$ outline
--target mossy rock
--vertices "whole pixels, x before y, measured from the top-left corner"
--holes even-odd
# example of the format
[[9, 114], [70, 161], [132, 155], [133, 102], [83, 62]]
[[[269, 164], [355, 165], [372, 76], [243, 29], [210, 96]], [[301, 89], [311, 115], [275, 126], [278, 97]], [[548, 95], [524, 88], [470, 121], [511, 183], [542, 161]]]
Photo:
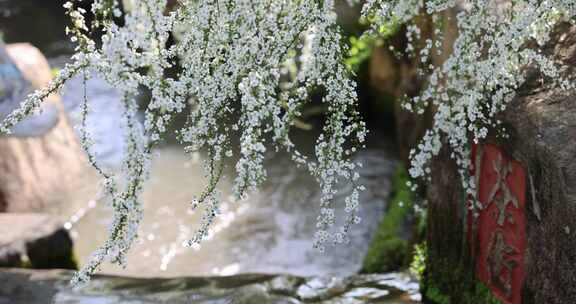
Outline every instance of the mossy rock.
[[393, 193], [386, 213], [383, 218], [373, 239], [370, 247], [363, 263], [362, 272], [367, 273], [372, 273], [393, 271], [403, 267], [407, 266], [411, 259], [414, 234], [422, 234], [419, 232], [419, 225], [414, 225], [413, 199], [411, 191], [407, 185], [408, 177], [406, 170], [403, 166], [399, 166], [393, 179]]
[[[488, 287], [484, 284], [474, 279], [471, 280], [458, 285], [464, 288], [461, 288], [461, 292], [456, 296], [447, 294], [442, 291], [444, 288], [433, 281], [428, 281], [424, 283], [423, 296], [425, 303], [442, 304], [501, 304], [502, 302], [494, 296]], [[458, 271], [454, 272], [458, 274]], [[454, 276], [455, 278], [460, 276]]]

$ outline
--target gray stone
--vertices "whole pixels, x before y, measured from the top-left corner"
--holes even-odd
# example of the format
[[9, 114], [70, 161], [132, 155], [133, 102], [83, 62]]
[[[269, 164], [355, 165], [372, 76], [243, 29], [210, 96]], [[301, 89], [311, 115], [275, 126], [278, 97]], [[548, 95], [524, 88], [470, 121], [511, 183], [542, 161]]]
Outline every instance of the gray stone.
[[303, 284], [303, 279], [297, 277], [283, 276], [279, 276], [272, 279], [269, 283], [269, 288], [270, 292], [277, 294], [283, 295], [287, 295], [296, 294], [296, 291], [299, 285]]
[[347, 292], [343, 295], [344, 298], [348, 298], [365, 301], [365, 302], [376, 299], [384, 297], [390, 294], [389, 290], [384, 290], [376, 288], [362, 287], [360, 288], [356, 288], [351, 290]]
[[[0, 40], [0, 121], [5, 119], [10, 113], [20, 107], [20, 103], [30, 94], [35, 90], [33, 84], [23, 73], [14, 61], [4, 44]], [[32, 116], [17, 124], [12, 130], [12, 136], [20, 136], [24, 137], [31, 136], [40, 136], [44, 135], [57, 125], [59, 118], [58, 108], [54, 104], [48, 103], [44, 103], [40, 112]], [[30, 50], [28, 53], [20, 54], [20, 56], [30, 56]], [[32, 52], [37, 51], [32, 48]]]
[[[305, 303], [344, 304], [367, 303], [400, 304], [415, 303], [407, 298], [407, 294], [389, 287], [378, 284], [379, 276], [357, 276], [327, 279], [317, 278], [304, 278], [287, 275], [248, 275], [244, 274], [225, 277], [187, 277], [160, 279], [153, 278], [147, 279], [97, 275], [86, 287], [78, 289], [71, 288], [68, 283], [73, 273], [65, 270], [39, 270], [5, 269], [0, 271], [0, 303], [23, 304], [32, 304], [51, 303], [55, 304], [82, 303], [131, 303], [135, 304], [154, 303], [187, 304], [191, 303], [216, 304], [296, 304]], [[283, 290], [286, 294], [277, 294], [277, 290]], [[366, 284], [363, 286], [353, 286], [358, 283]], [[299, 297], [308, 295], [307, 299]]]
[[49, 215], [39, 214], [8, 213], [4, 214], [0, 214], [0, 265], [6, 267], [18, 267], [28, 264], [34, 268], [65, 268], [72, 269], [76, 267], [73, 258], [73, 243], [67, 231], [62, 227], [61, 223]]
[[[3, 171], [0, 175], [0, 212], [44, 212], [49, 209], [54, 210], [62, 209], [60, 204], [66, 201], [66, 196], [79, 186], [81, 174], [85, 174], [88, 164], [72, 129], [69, 124], [60, 99], [57, 95], [51, 94], [42, 104], [43, 112], [38, 115], [34, 115], [14, 128], [13, 136], [0, 136], [0, 167]], [[52, 78], [50, 67], [41, 52], [30, 44], [19, 43], [5, 46], [0, 44], [0, 91], [0, 120], [2, 120], [23, 101], [27, 94], [34, 90], [46, 87]]]
[[305, 283], [300, 286], [297, 291], [297, 295], [302, 299], [308, 301], [315, 301], [327, 299], [331, 298], [346, 291], [346, 285], [344, 281], [340, 278], [334, 277], [320, 277], [316, 278], [312, 278]]

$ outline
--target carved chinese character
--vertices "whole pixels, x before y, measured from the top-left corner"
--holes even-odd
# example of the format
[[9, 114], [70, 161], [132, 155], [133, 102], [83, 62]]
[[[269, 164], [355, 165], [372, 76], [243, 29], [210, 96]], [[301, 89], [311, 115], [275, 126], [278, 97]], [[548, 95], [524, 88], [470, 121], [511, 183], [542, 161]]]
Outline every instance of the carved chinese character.
[[497, 175], [497, 180], [490, 192], [488, 199], [488, 203], [495, 203], [498, 209], [497, 220], [497, 225], [502, 226], [507, 217], [511, 223], [513, 220], [510, 214], [506, 210], [509, 203], [512, 203], [514, 207], [518, 208], [519, 206], [517, 199], [508, 186], [506, 181], [508, 176], [512, 171], [512, 166], [510, 162], [503, 159], [501, 155], [498, 155], [497, 159], [493, 161], [493, 167]]
[[506, 243], [502, 229], [494, 232], [491, 240], [487, 260], [488, 269], [490, 276], [490, 280], [493, 285], [505, 294], [506, 298], [510, 297], [512, 293], [512, 271], [514, 267], [518, 266], [517, 262], [509, 258], [510, 255], [517, 253], [517, 250]]

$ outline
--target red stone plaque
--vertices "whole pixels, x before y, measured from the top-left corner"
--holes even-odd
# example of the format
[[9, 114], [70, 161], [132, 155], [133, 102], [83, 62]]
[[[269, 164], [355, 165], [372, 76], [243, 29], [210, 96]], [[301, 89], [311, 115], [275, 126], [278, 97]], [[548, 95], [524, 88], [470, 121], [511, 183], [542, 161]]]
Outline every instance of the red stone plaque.
[[494, 295], [505, 303], [514, 304], [520, 304], [522, 286], [525, 275], [524, 262], [524, 255], [526, 247], [525, 216], [525, 201], [526, 179], [525, 173], [520, 163], [508, 157], [501, 149], [493, 145], [474, 145], [472, 152], [473, 169], [472, 173], [476, 180], [478, 200], [482, 207], [479, 211], [478, 216], [471, 225], [477, 227], [473, 230], [477, 233], [477, 256], [476, 271], [478, 278], [488, 286]]

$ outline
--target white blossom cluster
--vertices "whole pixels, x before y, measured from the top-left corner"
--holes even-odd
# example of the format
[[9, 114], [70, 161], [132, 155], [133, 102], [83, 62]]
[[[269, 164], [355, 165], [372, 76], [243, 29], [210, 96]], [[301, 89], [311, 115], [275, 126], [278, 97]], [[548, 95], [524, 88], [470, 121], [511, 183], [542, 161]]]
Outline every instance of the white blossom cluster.
[[[568, 20], [574, 17], [574, 13], [564, 9], [565, 5], [572, 1], [536, 1], [532, 0], [507, 2], [500, 12], [495, 11], [493, 1], [471, 1], [468, 7], [457, 15], [459, 35], [454, 44], [454, 52], [442, 66], [435, 70], [430, 79], [430, 85], [416, 101], [422, 107], [431, 101], [436, 109], [433, 128], [427, 133], [423, 142], [412, 155], [412, 167], [410, 171], [412, 177], [422, 177], [429, 172], [427, 165], [432, 156], [438, 153], [440, 146], [440, 138], [444, 136], [452, 151], [452, 156], [458, 164], [463, 186], [467, 193], [475, 197], [475, 184], [469, 176], [471, 163], [470, 154], [470, 142], [477, 143], [488, 136], [489, 130], [497, 131], [501, 129], [497, 114], [505, 110], [509, 102], [515, 97], [520, 86], [525, 83], [529, 67], [537, 68], [547, 81], [566, 89], [574, 88], [573, 82], [566, 77], [562, 77], [560, 72], [563, 67], [544, 55], [537, 49], [526, 47], [530, 42], [535, 41], [542, 46], [550, 39], [549, 35], [557, 21], [564, 18]], [[468, 207], [474, 211], [483, 206], [477, 202]]]
[[[290, 152], [296, 163], [307, 168], [318, 180], [322, 193], [314, 246], [324, 249], [327, 244], [347, 242], [350, 226], [358, 222], [359, 192], [364, 188], [358, 184], [357, 164], [349, 158], [365, 141], [366, 129], [356, 110], [356, 89], [344, 64], [342, 39], [334, 10], [334, 0], [180, 0], [173, 10], [166, 10], [167, 0], [94, 0], [88, 12], [79, 6], [83, 0], [73, 0], [64, 5], [74, 26], [67, 30], [78, 47], [72, 63], [47, 87], [29, 96], [16, 111], [0, 124], [0, 131], [5, 132], [38, 108], [41, 102], [75, 74], [98, 75], [122, 92], [122, 104], [124, 108], [126, 151], [121, 173], [105, 172], [90, 153], [90, 133], [82, 132], [81, 141], [91, 163], [104, 178], [103, 184], [114, 212], [109, 238], [75, 277], [74, 283], [85, 283], [105, 260], [124, 265], [126, 253], [136, 238], [142, 215], [140, 196], [146, 178], [153, 149], [165, 136], [176, 114], [186, 113], [188, 123], [176, 133], [188, 152], [205, 151], [210, 155], [205, 165], [208, 182], [204, 191], [192, 201], [192, 208], [203, 208], [202, 224], [187, 244], [191, 246], [205, 238], [212, 222], [219, 212], [219, 195], [216, 187], [221, 177], [225, 159], [237, 157], [234, 193], [241, 200], [266, 180], [265, 153], [270, 146]], [[557, 20], [574, 18], [574, 0], [527, 0], [506, 2], [502, 12], [495, 13], [493, 0], [473, 0], [466, 3], [458, 16], [459, 35], [454, 45], [454, 52], [442, 66], [434, 68], [426, 91], [410, 102], [418, 113], [431, 102], [436, 108], [434, 125], [411, 156], [411, 177], [418, 178], [428, 175], [430, 159], [439, 152], [444, 138], [449, 145], [464, 177], [468, 176], [470, 139], [477, 141], [487, 136], [488, 130], [497, 127], [496, 114], [502, 111], [525, 79], [525, 66], [536, 65], [548, 78], [557, 79], [560, 71], [554, 62], [537, 51], [525, 47], [532, 40], [545, 44]], [[376, 31], [381, 24], [410, 23], [412, 18], [421, 13], [431, 14], [456, 6], [455, 0], [367, 0], [362, 10], [363, 17], [371, 20]], [[321, 136], [317, 139], [314, 159], [300, 154], [290, 139], [290, 130], [300, 116], [313, 91], [322, 92], [328, 115]], [[354, 188], [345, 201], [345, 220], [338, 224], [334, 198], [341, 182], [353, 183]], [[152, 95], [141, 122], [138, 98], [143, 88]], [[420, 54], [426, 58], [437, 41], [428, 40]], [[420, 29], [409, 25], [410, 42], [420, 38]], [[85, 98], [82, 108], [83, 123], [90, 112], [90, 101]], [[464, 178], [464, 189], [474, 194], [474, 185], [469, 178]], [[239, 156], [231, 143], [235, 134], [240, 134]], [[562, 80], [557, 83], [567, 88], [573, 87], [571, 82]]]
[[[166, 134], [175, 115], [185, 112], [188, 119], [186, 125], [176, 132], [187, 152], [206, 151], [209, 156], [205, 167], [208, 180], [205, 190], [192, 200], [192, 208], [203, 208], [202, 224], [187, 244], [191, 246], [205, 238], [211, 223], [219, 212], [219, 196], [216, 186], [221, 177], [226, 158], [237, 157], [234, 192], [238, 199], [243, 199], [266, 179], [264, 156], [268, 146], [289, 151], [297, 164], [307, 167], [320, 183], [322, 195], [315, 246], [322, 250], [327, 244], [344, 243], [351, 225], [358, 222], [358, 197], [362, 187], [356, 183], [358, 176], [355, 172], [358, 164], [350, 160], [350, 155], [365, 141], [366, 129], [356, 110], [356, 84], [349, 79], [342, 57], [345, 52], [336, 19], [333, 0], [315, 1], [291, 0], [214, 0], [180, 1], [174, 10], [166, 11], [167, 0], [142, 0], [138, 1], [96, 0], [88, 11], [80, 8], [81, 0], [64, 4], [74, 25], [66, 31], [78, 45], [73, 64], [65, 68], [49, 87], [31, 95], [0, 127], [5, 132], [37, 108], [47, 95], [56, 91], [75, 74], [98, 75], [121, 91], [124, 110], [126, 151], [122, 170], [119, 174], [102, 169], [90, 152], [91, 139], [85, 127], [81, 131], [81, 141], [90, 162], [104, 178], [103, 186], [114, 212], [109, 238], [72, 280], [76, 285], [86, 282], [105, 260], [124, 266], [126, 253], [136, 238], [142, 215], [140, 196], [146, 178], [153, 149]], [[321, 92], [328, 112], [322, 136], [317, 139], [316, 157], [312, 159], [299, 153], [290, 138], [290, 130], [313, 92]], [[345, 216], [342, 223], [337, 224], [334, 197], [341, 182], [354, 184], [355, 188], [345, 202]], [[141, 123], [138, 112], [140, 105], [137, 99], [143, 88], [152, 95]], [[81, 106], [84, 126], [90, 112], [90, 102], [86, 97]], [[235, 156], [231, 141], [236, 134], [240, 134], [239, 155]]]
[[[540, 50], [529, 45], [543, 46], [549, 41], [551, 32], [559, 21], [574, 21], [576, 13], [574, 0], [525, 0], [521, 1], [487, 0], [459, 1], [448, 0], [418, 1], [411, 0], [381, 1], [372, 0], [369, 7], [365, 7], [365, 18], [374, 13], [376, 20], [397, 19], [410, 23], [410, 19], [423, 11], [433, 15], [449, 8], [457, 9], [458, 36], [453, 44], [453, 52], [441, 66], [433, 67], [425, 90], [406, 104], [406, 108], [421, 114], [431, 103], [435, 111], [433, 126], [410, 155], [411, 162], [410, 175], [414, 178], [429, 178], [431, 160], [440, 150], [445, 141], [452, 152], [451, 156], [457, 163], [463, 186], [467, 193], [475, 197], [475, 184], [469, 174], [471, 163], [470, 156], [471, 144], [487, 137], [490, 130], [501, 131], [501, 124], [496, 115], [505, 110], [508, 104], [516, 95], [517, 91], [525, 82], [529, 70], [536, 68], [547, 82], [567, 90], [575, 88], [573, 79], [561, 72], [565, 67], [544, 55]], [[424, 64], [433, 46], [439, 46], [438, 42], [427, 40], [420, 54]], [[407, 32], [409, 44], [414, 33], [419, 34], [414, 25], [407, 25]], [[476, 203], [468, 207], [474, 211], [482, 206]], [[409, 52], [415, 46], [407, 46]]]

